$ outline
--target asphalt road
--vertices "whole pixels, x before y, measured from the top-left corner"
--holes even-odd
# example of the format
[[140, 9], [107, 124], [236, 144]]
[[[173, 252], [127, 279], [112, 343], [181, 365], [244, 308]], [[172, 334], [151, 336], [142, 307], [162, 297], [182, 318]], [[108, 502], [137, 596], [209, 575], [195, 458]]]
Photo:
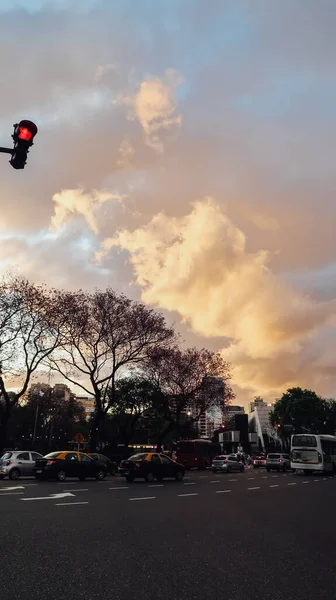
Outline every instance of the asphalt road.
[[0, 481], [0, 499], [2, 578], [2, 600], [75, 600], [83, 598], [87, 600], [175, 600], [180, 599], [205, 600], [226, 598], [230, 600], [327, 600], [336, 597], [335, 566], [336, 519], [336, 478], [267, 473], [263, 470], [249, 470], [243, 474], [220, 474], [189, 472], [183, 483], [170, 481], [149, 485], [143, 482], [128, 483], [116, 476], [102, 482], [69, 480], [64, 483], [42, 482], [21, 479], [16, 482]]

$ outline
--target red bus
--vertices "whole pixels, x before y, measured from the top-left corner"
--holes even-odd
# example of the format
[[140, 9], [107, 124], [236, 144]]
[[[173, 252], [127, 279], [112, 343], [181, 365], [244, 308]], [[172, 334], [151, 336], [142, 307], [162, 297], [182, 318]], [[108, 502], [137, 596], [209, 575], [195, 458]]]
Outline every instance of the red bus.
[[211, 466], [214, 457], [221, 452], [220, 445], [205, 439], [196, 439], [192, 440], [185, 440], [176, 442], [176, 461], [184, 465], [188, 469], [195, 467], [199, 469], [204, 469]]

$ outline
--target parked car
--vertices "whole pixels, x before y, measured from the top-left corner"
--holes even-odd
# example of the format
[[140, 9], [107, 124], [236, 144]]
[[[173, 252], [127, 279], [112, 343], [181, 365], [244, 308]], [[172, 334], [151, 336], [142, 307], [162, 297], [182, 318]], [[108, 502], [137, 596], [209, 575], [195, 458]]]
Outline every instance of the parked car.
[[7, 476], [14, 481], [21, 476], [33, 476], [36, 458], [37, 459], [43, 458], [41, 454], [35, 452], [25, 451], [9, 451], [4, 453], [0, 460], [0, 480]]
[[288, 454], [278, 453], [271, 453], [267, 455], [266, 464], [266, 469], [269, 473], [272, 470], [285, 471], [290, 468], [290, 458]]
[[260, 456], [255, 456], [253, 459], [253, 468], [265, 467], [266, 465], [266, 457], [262, 455], [258, 455]]
[[235, 471], [244, 472], [244, 464], [238, 460], [237, 456], [233, 454], [228, 455], [219, 455], [215, 457], [212, 463], [212, 470], [214, 473], [219, 472], [225, 472], [229, 473]]
[[113, 461], [109, 458], [102, 454], [96, 453], [89, 453], [88, 455], [95, 460], [99, 461], [105, 464], [107, 468], [107, 473], [113, 476], [117, 473], [118, 469], [118, 464]]
[[137, 478], [143, 478], [148, 482], [152, 482], [155, 478], [159, 481], [165, 478], [174, 478], [178, 481], [182, 480], [185, 474], [185, 469], [184, 465], [177, 463], [164, 454], [152, 453], [140, 453], [132, 456], [126, 460], [122, 460], [118, 470], [120, 475], [126, 477], [126, 480], [130, 482]]
[[87, 478], [94, 478], [98, 480], [103, 480], [107, 473], [107, 467], [102, 461], [95, 460], [86, 454], [81, 452], [67, 451], [53, 452], [41, 458], [36, 461], [34, 473], [37, 479], [56, 479], [63, 482], [67, 477], [76, 477], [83, 481]]

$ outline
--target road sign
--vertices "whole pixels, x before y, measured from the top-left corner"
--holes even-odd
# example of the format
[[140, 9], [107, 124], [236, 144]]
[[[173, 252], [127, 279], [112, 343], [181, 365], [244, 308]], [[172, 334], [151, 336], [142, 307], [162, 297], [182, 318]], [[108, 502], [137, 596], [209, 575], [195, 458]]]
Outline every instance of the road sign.
[[85, 438], [82, 433], [77, 433], [74, 438], [75, 441], [79, 444], [85, 441]]
[[69, 492], [64, 492], [66, 493], [60, 493], [52, 494], [46, 497], [25, 498], [20, 498], [20, 500], [25, 501], [41, 500], [50, 499], [55, 499], [69, 497], [74, 496], [76, 495]]

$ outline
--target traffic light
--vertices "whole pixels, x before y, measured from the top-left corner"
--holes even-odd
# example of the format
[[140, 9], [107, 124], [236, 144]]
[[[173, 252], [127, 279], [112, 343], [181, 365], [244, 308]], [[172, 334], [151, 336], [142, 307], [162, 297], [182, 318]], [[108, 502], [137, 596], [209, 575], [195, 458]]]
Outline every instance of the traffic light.
[[38, 129], [36, 125], [32, 121], [26, 120], [21, 120], [19, 124], [14, 124], [14, 132], [12, 136], [14, 142], [14, 146], [10, 162], [13, 168], [18, 169], [23, 169], [26, 163], [29, 149], [33, 144], [33, 139], [37, 133]]

